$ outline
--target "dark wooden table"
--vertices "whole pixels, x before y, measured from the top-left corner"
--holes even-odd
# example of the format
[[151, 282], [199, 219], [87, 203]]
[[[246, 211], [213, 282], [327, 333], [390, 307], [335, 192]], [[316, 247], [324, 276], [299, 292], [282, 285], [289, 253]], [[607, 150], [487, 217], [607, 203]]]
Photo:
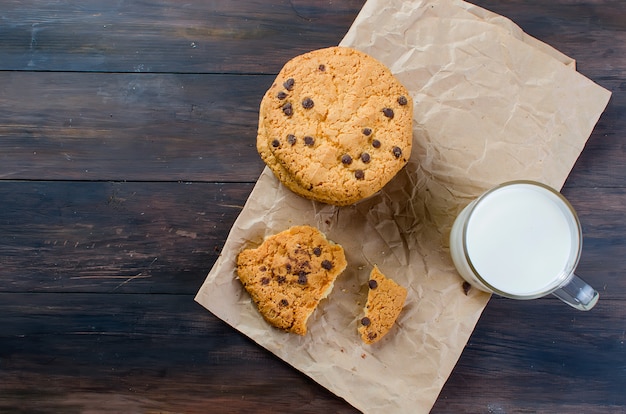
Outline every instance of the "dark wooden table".
[[[229, 231], [264, 165], [254, 149], [259, 100], [286, 59], [309, 50], [338, 44], [365, 1], [270, 0], [260, 1], [51, 1], [0, 1], [0, 413], [152, 412], [206, 413], [211, 412], [356, 412], [351, 406], [237, 332], [192, 300], [220, 252]], [[432, 411], [437, 413], [626, 412], [626, 70], [626, 4], [621, 0], [500, 0], [480, 0], [475, 3], [510, 18], [528, 32], [577, 60], [578, 71], [614, 93], [563, 190], [578, 212], [583, 224], [585, 247], [578, 273], [601, 291], [601, 302], [590, 312], [577, 312], [551, 298], [524, 303], [493, 297]]]

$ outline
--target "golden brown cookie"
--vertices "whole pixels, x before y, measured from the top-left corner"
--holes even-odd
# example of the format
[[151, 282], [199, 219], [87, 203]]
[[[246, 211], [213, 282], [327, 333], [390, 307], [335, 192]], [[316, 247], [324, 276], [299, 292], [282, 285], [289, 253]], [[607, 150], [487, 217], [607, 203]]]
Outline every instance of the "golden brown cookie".
[[412, 137], [413, 102], [406, 88], [399, 82], [385, 65], [365, 53], [347, 47], [331, 47], [310, 52], [296, 57], [286, 63], [261, 101], [257, 141], [257, 148], [261, 157], [278, 178], [291, 190], [307, 198], [335, 205], [348, 205], [372, 195], [380, 190], [406, 164], [411, 153]]
[[359, 322], [358, 331], [363, 341], [368, 344], [372, 344], [378, 341], [388, 333], [393, 326], [403, 307], [407, 294], [407, 290], [392, 280], [385, 277], [375, 265], [371, 272], [368, 284], [368, 296], [366, 305], [364, 310], [365, 315]]
[[244, 287], [248, 291], [263, 317], [272, 325], [283, 330], [305, 336], [307, 330], [307, 320], [317, 307], [320, 301], [329, 294], [338, 275], [342, 273], [347, 265], [343, 248], [329, 240], [316, 228], [309, 226], [294, 226], [289, 229], [269, 237], [257, 248], [244, 250], [237, 256], [237, 274]]

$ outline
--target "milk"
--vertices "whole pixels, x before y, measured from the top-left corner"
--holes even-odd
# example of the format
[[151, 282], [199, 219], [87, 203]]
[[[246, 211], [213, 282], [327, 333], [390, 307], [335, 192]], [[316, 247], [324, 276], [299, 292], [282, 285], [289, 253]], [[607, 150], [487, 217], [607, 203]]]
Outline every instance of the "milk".
[[455, 265], [463, 277], [481, 289], [513, 297], [530, 298], [542, 296], [558, 288], [572, 273], [577, 263], [581, 245], [579, 224], [569, 205], [558, 195], [543, 187], [524, 182], [497, 188], [471, 204], [461, 213], [452, 229], [450, 249]]

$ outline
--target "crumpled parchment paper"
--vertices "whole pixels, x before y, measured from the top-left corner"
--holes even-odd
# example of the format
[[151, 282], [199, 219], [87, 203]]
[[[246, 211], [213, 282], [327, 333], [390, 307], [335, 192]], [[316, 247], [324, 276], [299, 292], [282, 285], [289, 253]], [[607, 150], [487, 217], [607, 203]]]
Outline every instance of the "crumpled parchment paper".
[[[561, 188], [610, 97], [610, 93], [575, 71], [575, 61], [525, 33], [508, 19], [462, 1], [441, 0], [368, 0], [341, 43], [373, 55], [387, 65], [411, 92], [414, 103], [414, 144], [410, 163], [380, 193], [355, 205], [344, 207], [329, 206], [304, 199], [284, 188], [266, 167], [229, 235], [221, 255], [195, 297], [198, 303], [232, 326], [365, 413], [428, 413], [460, 356], [490, 296], [473, 288], [466, 294], [448, 252], [448, 235], [456, 214], [475, 197], [496, 184], [513, 179], [531, 179]], [[315, 226], [345, 249], [349, 268], [338, 278], [333, 291], [309, 319], [307, 336], [302, 337], [273, 329], [263, 320], [236, 277], [235, 262], [239, 250], [260, 244], [264, 237], [301, 223]], [[391, 333], [374, 345], [363, 345], [356, 330], [366, 300], [368, 275], [375, 263], [386, 275], [409, 289], [406, 305]]]

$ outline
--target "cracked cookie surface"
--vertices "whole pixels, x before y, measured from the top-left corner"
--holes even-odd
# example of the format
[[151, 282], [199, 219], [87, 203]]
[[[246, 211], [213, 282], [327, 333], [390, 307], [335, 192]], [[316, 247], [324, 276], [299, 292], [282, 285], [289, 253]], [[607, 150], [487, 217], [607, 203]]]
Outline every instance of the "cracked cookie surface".
[[320, 301], [329, 294], [337, 277], [343, 272], [347, 265], [343, 248], [327, 239], [323, 233], [311, 226], [296, 226], [269, 237], [257, 248], [243, 250], [237, 257], [237, 274], [241, 282], [250, 295], [264, 319], [272, 325], [283, 330], [305, 336], [307, 330], [307, 320], [317, 307]]
[[257, 149], [263, 160], [283, 184], [301, 196], [326, 203], [338, 205], [348, 205], [375, 194], [406, 164], [411, 153], [412, 137], [413, 102], [408, 92], [385, 65], [365, 53], [347, 47], [332, 47], [311, 52], [295, 57], [284, 65], [273, 84], [263, 97], [260, 108], [257, 141]]

